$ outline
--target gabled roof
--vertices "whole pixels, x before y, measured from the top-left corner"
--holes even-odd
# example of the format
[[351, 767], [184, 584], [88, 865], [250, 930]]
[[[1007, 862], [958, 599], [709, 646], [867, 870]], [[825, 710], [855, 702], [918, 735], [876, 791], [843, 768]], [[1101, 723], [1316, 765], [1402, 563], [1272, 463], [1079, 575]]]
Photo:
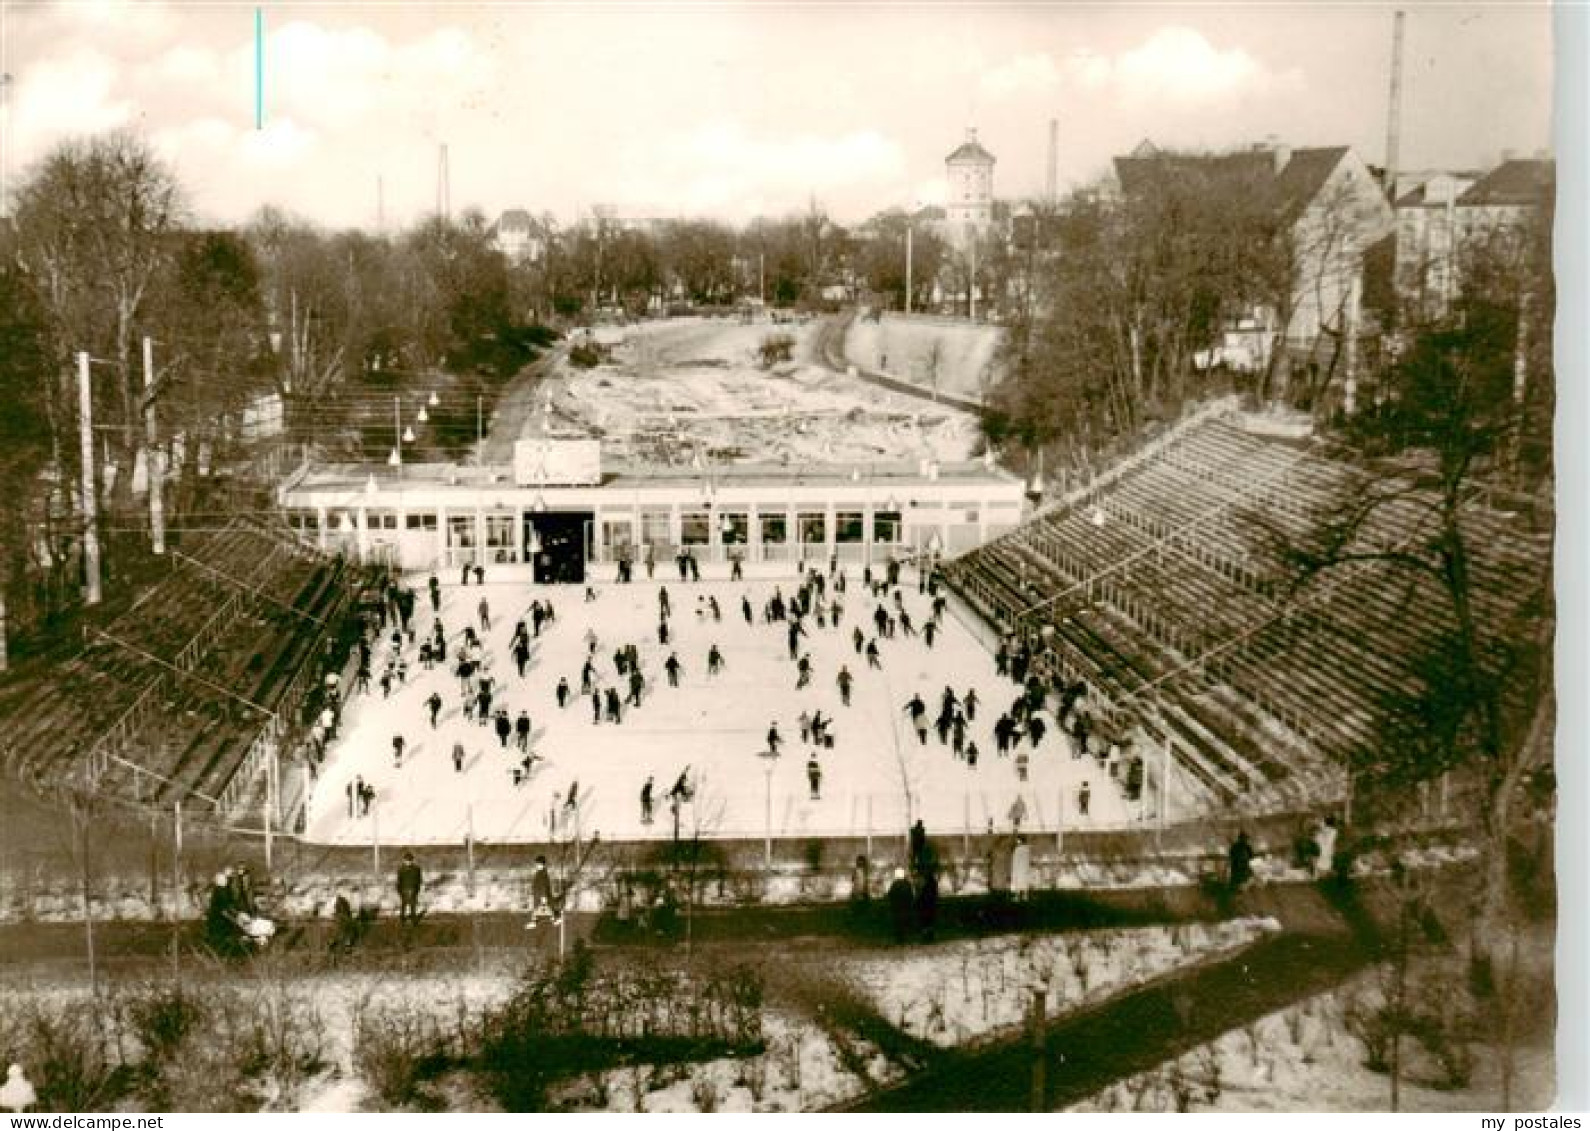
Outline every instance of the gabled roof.
[[1128, 195], [1149, 192], [1160, 179], [1200, 178], [1235, 181], [1249, 178], [1268, 179], [1274, 176], [1274, 157], [1270, 151], [1248, 150], [1222, 154], [1196, 154], [1164, 153], [1150, 149], [1143, 153], [1149, 142], [1140, 144], [1131, 156], [1114, 158], [1114, 163], [1122, 191]]
[[968, 130], [967, 140], [949, 154], [945, 164], [994, 164], [997, 159], [977, 142], [975, 130]]
[[1349, 151], [1347, 146], [1330, 147], [1297, 149], [1291, 152], [1290, 158], [1277, 177], [1277, 187], [1286, 206], [1301, 210], [1317, 197], [1330, 177]]
[[1145, 140], [1128, 156], [1114, 158], [1116, 176], [1125, 195], [1149, 192], [1161, 178], [1199, 178], [1214, 182], [1251, 185], [1274, 191], [1281, 210], [1295, 215], [1316, 198], [1349, 151], [1347, 146], [1293, 149], [1278, 171], [1277, 164], [1284, 151], [1264, 147], [1219, 154], [1162, 153]]
[[1538, 205], [1549, 199], [1554, 192], [1555, 182], [1555, 161], [1547, 159], [1507, 160], [1481, 179], [1460, 196], [1458, 202], [1460, 206]]

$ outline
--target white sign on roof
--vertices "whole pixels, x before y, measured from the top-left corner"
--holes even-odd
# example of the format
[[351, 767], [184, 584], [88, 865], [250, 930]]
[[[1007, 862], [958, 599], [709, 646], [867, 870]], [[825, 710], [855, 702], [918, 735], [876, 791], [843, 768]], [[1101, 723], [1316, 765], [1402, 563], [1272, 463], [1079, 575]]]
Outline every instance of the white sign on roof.
[[515, 483], [520, 486], [598, 485], [601, 481], [601, 454], [599, 441], [587, 439], [536, 438], [516, 440], [514, 459]]

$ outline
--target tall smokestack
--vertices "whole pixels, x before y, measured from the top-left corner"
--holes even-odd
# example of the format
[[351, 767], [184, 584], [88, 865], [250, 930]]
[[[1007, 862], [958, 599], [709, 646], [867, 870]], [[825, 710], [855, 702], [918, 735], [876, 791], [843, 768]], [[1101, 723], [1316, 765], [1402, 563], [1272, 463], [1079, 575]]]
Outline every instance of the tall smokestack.
[[1057, 200], [1058, 184], [1057, 172], [1058, 160], [1058, 119], [1051, 119], [1049, 123], [1049, 135], [1047, 161], [1045, 194], [1047, 202], [1052, 204]]
[[1399, 10], [1395, 12], [1388, 112], [1384, 181], [1385, 194], [1394, 202], [1396, 195], [1400, 142], [1400, 123], [1402, 88], [1404, 12]]

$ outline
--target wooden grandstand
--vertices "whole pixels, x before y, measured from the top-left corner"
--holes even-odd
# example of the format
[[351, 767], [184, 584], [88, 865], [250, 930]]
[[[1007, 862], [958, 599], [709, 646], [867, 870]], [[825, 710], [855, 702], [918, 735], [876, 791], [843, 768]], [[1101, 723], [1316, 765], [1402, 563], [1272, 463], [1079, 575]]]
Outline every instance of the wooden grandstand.
[[[1395, 467], [1367, 468], [1331, 452], [1321, 441], [1267, 434], [1232, 406], [1193, 417], [1108, 476], [995, 541], [945, 564], [946, 579], [959, 594], [999, 628], [1039, 640], [1061, 679], [1086, 685], [1087, 713], [1152, 767], [1174, 765], [1170, 794], [1197, 808], [1248, 811], [1312, 806], [1345, 798], [1349, 758], [1374, 744], [1384, 703], [1418, 689], [1411, 661], [1451, 626], [1450, 605], [1431, 579], [1375, 561], [1340, 567], [1295, 592], [1278, 547], [1307, 541], [1323, 518], [1371, 490], [1394, 495], [1407, 485]], [[1527, 507], [1510, 510], [1477, 503], [1465, 510], [1481, 619], [1498, 626], [1517, 618], [1525, 578], [1539, 578], [1550, 562], [1551, 528]], [[1354, 545], [1381, 552], [1424, 543], [1431, 512], [1415, 491], [1377, 507]]]
[[[343, 559], [326, 556], [286, 528], [239, 517], [215, 533], [189, 538], [170, 553], [170, 573], [111, 623], [86, 628], [83, 651], [45, 678], [0, 686], [0, 752], [8, 769], [40, 793], [71, 785], [123, 804], [166, 807], [189, 801], [225, 820], [239, 820], [262, 795], [257, 782], [273, 752], [283, 750], [302, 729], [306, 700], [316, 688], [321, 650], [343, 617], [354, 582]], [[279, 799], [278, 819], [290, 820], [293, 797]]]

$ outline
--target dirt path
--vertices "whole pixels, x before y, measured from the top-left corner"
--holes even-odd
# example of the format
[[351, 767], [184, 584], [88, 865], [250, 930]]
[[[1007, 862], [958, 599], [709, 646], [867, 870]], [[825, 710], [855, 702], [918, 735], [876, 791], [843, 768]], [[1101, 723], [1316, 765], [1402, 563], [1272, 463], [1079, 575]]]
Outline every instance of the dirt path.
[[566, 347], [560, 344], [551, 348], [516, 375], [508, 389], [501, 395], [489, 421], [479, 460], [486, 464], [505, 464], [512, 462], [515, 441], [523, 436], [525, 428], [538, 404], [538, 394], [542, 383], [566, 355]]

